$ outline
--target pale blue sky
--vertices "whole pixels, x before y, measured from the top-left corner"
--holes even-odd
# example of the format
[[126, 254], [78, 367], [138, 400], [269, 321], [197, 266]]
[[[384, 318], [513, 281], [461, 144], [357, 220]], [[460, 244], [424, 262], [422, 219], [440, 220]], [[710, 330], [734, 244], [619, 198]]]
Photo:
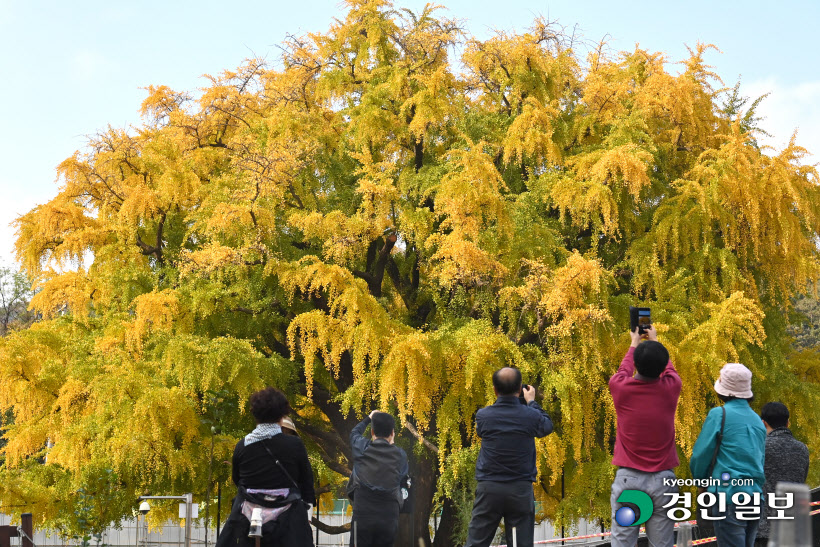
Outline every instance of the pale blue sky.
[[[13, 233], [8, 222], [56, 193], [55, 166], [85, 144], [85, 136], [109, 125], [121, 127], [139, 123], [138, 108], [145, 95], [142, 86], [164, 84], [178, 90], [193, 90], [206, 84], [200, 75], [234, 68], [246, 58], [255, 55], [276, 59], [277, 45], [286, 34], [326, 30], [333, 16], [340, 16], [345, 10], [336, 0], [199, 2], [165, 0], [136, 2], [0, 0], [0, 106], [0, 264], [10, 264]], [[726, 83], [732, 86], [741, 74], [746, 94], [756, 96], [769, 91], [774, 94], [765, 101], [761, 112], [769, 118], [763, 125], [773, 134], [772, 145], [781, 145], [799, 125], [799, 142], [820, 155], [820, 59], [814, 37], [820, 16], [819, 2], [633, 2], [517, 0], [490, 1], [444, 0], [449, 16], [463, 19], [466, 30], [478, 37], [486, 37], [492, 29], [525, 29], [539, 13], [596, 41], [609, 34], [612, 49], [632, 49], [637, 42], [647, 49], [666, 52], [673, 61], [686, 57], [685, 45], [700, 41], [715, 43], [723, 53], [712, 52], [706, 57]], [[425, 2], [409, 0], [394, 4], [418, 11]]]

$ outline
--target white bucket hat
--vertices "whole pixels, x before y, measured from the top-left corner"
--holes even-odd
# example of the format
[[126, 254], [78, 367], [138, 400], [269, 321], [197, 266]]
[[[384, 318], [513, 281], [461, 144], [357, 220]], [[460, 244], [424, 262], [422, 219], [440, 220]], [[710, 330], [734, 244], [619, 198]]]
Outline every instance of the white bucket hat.
[[291, 418], [285, 416], [282, 421], [281, 428], [284, 430], [290, 430], [293, 435], [299, 436], [298, 432], [294, 423]]
[[731, 396], [744, 399], [750, 399], [753, 395], [751, 387], [752, 372], [742, 364], [738, 363], [728, 363], [720, 370], [720, 376], [714, 386], [715, 391], [720, 395], [727, 396]]

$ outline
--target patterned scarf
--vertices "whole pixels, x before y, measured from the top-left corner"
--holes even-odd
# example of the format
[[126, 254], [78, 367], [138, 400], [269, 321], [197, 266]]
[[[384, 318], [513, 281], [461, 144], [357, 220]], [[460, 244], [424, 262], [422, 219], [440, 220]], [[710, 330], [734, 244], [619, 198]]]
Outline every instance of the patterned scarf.
[[255, 429], [252, 432], [245, 436], [245, 446], [247, 446], [261, 440], [269, 438], [282, 433], [281, 426], [277, 423], [263, 423], [257, 425]]

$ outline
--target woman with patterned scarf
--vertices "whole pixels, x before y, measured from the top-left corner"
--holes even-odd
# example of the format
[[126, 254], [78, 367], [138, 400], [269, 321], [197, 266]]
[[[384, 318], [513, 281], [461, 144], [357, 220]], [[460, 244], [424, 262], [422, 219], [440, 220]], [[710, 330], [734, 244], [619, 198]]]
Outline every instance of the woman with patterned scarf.
[[313, 475], [304, 444], [298, 436], [282, 434], [282, 423], [291, 410], [285, 395], [279, 390], [269, 387], [250, 396], [250, 409], [257, 423], [256, 428], [237, 443], [233, 456], [232, 478], [237, 487], [237, 495], [233, 502], [231, 512], [217, 542], [217, 547], [250, 547], [254, 541], [248, 537], [251, 515], [254, 508], [261, 508], [263, 523], [261, 545], [268, 547], [314, 547], [307, 511], [315, 502]]

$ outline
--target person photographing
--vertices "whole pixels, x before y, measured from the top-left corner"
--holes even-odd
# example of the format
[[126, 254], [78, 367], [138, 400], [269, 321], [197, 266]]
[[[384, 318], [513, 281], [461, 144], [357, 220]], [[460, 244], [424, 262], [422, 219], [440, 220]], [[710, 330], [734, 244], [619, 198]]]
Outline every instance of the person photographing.
[[[402, 487], [407, 484], [408, 460], [404, 450], [394, 445], [395, 431], [395, 419], [389, 414], [374, 410], [351, 431], [353, 470], [347, 488], [347, 492], [353, 506], [350, 543], [351, 547], [392, 547], [398, 530], [399, 511], [404, 501]], [[368, 424], [372, 429], [369, 437], [363, 436]]]
[[672, 547], [674, 540], [674, 522], [668, 518], [663, 507], [668, 501], [667, 493], [677, 493], [678, 489], [663, 479], [676, 479], [673, 469], [679, 464], [675, 441], [675, 414], [682, 386], [682, 382], [669, 357], [669, 352], [657, 339], [657, 334], [653, 324], [642, 327], [637, 326], [630, 332], [631, 344], [616, 373], [610, 378], [609, 386], [617, 416], [616, 437], [612, 462], [617, 468], [611, 490], [612, 526], [611, 546], [616, 547], [634, 547], [637, 543], [639, 528], [626, 521], [618, 512], [623, 506], [617, 501], [625, 490], [639, 490], [651, 496], [655, 510], [646, 523], [646, 531], [650, 545], [657, 547]]
[[[529, 547], [533, 545], [535, 511], [533, 485], [537, 475], [536, 464], [535, 437], [544, 437], [553, 431], [553, 424], [546, 412], [535, 401], [536, 389], [531, 386], [522, 386], [522, 374], [517, 368], [506, 367], [496, 371], [492, 378], [494, 391], [497, 398], [494, 404], [478, 410], [476, 417], [476, 431], [481, 440], [481, 446], [476, 466], [477, 489], [468, 534], [467, 547], [488, 547], [492, 541], [500, 521], [504, 519], [507, 541], [509, 546]], [[525, 405], [519, 401], [519, 394], [523, 395]]]

